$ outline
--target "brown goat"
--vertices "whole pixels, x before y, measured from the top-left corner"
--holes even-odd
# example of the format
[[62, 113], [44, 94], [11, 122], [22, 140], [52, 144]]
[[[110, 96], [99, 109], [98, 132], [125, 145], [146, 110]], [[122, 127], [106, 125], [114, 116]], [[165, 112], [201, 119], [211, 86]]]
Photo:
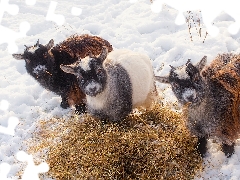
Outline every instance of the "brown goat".
[[235, 142], [240, 133], [240, 95], [239, 97], [240, 89], [240, 55], [228, 54], [219, 54], [212, 62], [209, 66], [205, 66], [207, 57], [205, 55], [200, 62], [194, 65], [189, 60], [185, 65], [171, 68], [169, 76], [165, 77], [156, 77], [157, 80], [163, 83], [171, 83], [172, 89], [178, 100], [185, 107], [186, 125], [192, 134], [198, 137], [198, 149], [203, 157], [206, 152], [207, 138], [212, 138], [221, 144], [222, 149], [226, 156], [229, 157], [233, 154]]
[[213, 82], [219, 82], [224, 89], [231, 94], [231, 99], [227, 100], [228, 108], [227, 106], [228, 111], [226, 112], [222, 118], [221, 124], [219, 128], [218, 134], [217, 136], [222, 138], [219, 139], [225, 139], [228, 144], [233, 144], [238, 137], [239, 137], [240, 129], [240, 113], [239, 109], [240, 105], [240, 55], [230, 54], [220, 54], [214, 59], [210, 65], [204, 69], [203, 68], [202, 74], [204, 78], [210, 80]]

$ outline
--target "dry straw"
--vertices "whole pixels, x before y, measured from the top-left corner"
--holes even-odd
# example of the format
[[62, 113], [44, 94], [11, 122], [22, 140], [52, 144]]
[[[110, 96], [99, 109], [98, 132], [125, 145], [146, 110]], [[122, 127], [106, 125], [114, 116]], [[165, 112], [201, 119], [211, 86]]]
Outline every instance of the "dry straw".
[[58, 119], [53, 119], [39, 122], [38, 132], [30, 142], [31, 144], [29, 153], [43, 152], [50, 167], [49, 176], [53, 178], [62, 180], [73, 179], [105, 179], [122, 179], [126, 180], [131, 179], [170, 179], [192, 179], [196, 173], [201, 167], [202, 161], [195, 148], [196, 144], [196, 138], [191, 137], [185, 126], [181, 113], [175, 112], [160, 104], [155, 104], [148, 110], [139, 110], [131, 114], [121, 124], [115, 124], [107, 122], [102, 122], [87, 115], [73, 117], [68, 120]]

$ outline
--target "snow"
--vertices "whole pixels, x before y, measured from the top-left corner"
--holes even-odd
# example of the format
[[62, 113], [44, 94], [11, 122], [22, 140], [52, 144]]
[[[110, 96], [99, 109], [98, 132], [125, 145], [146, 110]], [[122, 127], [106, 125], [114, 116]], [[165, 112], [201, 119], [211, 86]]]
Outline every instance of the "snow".
[[[54, 22], [50, 20], [46, 21], [50, 0], [32, 1], [25, 1], [17, 0], [9, 2], [19, 5], [19, 13], [16, 17], [5, 13], [2, 20], [1, 25], [5, 26], [17, 32], [21, 23], [25, 21], [30, 22], [31, 28], [27, 33], [27, 37], [17, 39], [16, 42], [19, 48], [18, 54], [24, 51], [24, 44], [28, 46], [34, 45], [39, 38], [40, 43], [45, 44], [52, 38], [56, 44], [64, 40], [68, 36], [76, 33], [81, 34], [86, 33], [100, 36], [110, 42], [114, 48], [124, 48], [139, 52], [144, 52], [151, 58], [154, 69], [156, 75], [167, 75], [170, 69], [169, 64], [175, 67], [185, 64], [189, 58], [193, 64], [197, 63], [205, 54], [208, 59], [208, 64], [218, 53], [229, 52], [240, 53], [240, 32], [234, 35], [230, 35], [227, 28], [233, 23], [233, 18], [226, 14], [222, 13], [215, 19], [214, 24], [219, 28], [220, 32], [217, 37], [205, 36], [206, 29], [203, 25], [201, 38], [198, 33], [198, 27], [191, 28], [192, 38], [192, 42], [187, 24], [179, 26], [175, 24], [175, 18], [177, 17], [178, 11], [165, 5], [160, 13], [152, 13], [150, 1], [146, 0], [120, 0], [104, 0], [94, 1], [84, 0], [80, 1], [76, 0], [69, 1], [65, 0], [59, 0], [55, 12], [58, 15], [63, 15], [65, 20], [63, 25], [59, 26]], [[8, 178], [18, 179], [16, 174], [22, 164], [16, 158], [17, 152], [27, 150], [24, 141], [30, 138], [32, 133], [35, 131], [36, 123], [41, 119], [48, 119], [52, 117], [69, 117], [74, 113], [74, 109], [70, 108], [65, 110], [60, 107], [60, 97], [44, 89], [32, 78], [27, 74], [24, 61], [14, 59], [8, 52], [6, 44], [0, 44], [0, 125], [8, 128], [8, 120], [14, 117], [19, 118], [19, 123], [15, 129], [15, 135], [0, 134], [0, 163], [8, 163], [11, 167]], [[217, 144], [209, 140], [207, 157], [204, 159], [205, 169], [194, 179], [229, 179], [233, 180], [240, 179], [240, 142], [236, 142], [235, 153], [230, 159], [225, 157]], [[163, 91], [168, 101], [175, 103], [176, 99], [168, 85], [157, 83], [159, 91]], [[60, 18], [61, 21], [56, 22], [60, 24], [63, 19]]]
[[42, 71], [48, 70], [47, 69], [45, 65], [40, 65], [36, 66], [33, 70], [33, 73], [37, 75]]
[[87, 88], [85, 88], [87, 93], [91, 94], [93, 91], [94, 89], [94, 93], [97, 92], [99, 92], [101, 88], [101, 85], [97, 82], [93, 82], [89, 83], [86, 87]]

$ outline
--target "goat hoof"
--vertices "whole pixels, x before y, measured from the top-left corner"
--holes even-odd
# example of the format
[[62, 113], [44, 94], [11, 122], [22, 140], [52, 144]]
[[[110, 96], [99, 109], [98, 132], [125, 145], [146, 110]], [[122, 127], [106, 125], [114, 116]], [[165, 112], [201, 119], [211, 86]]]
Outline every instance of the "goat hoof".
[[222, 144], [221, 146], [222, 150], [227, 158], [229, 158], [233, 155], [231, 154], [234, 154], [234, 144], [230, 145], [226, 144]]

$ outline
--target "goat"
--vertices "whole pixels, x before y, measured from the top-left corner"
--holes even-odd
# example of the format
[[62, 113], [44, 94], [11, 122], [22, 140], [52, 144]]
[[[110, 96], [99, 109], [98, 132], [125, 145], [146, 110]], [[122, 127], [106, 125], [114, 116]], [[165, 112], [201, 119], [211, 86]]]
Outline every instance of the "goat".
[[92, 115], [103, 120], [109, 120], [114, 122], [118, 122], [125, 118], [132, 110], [134, 108], [138, 106], [149, 106], [154, 99], [155, 94], [155, 85], [152, 66], [149, 58], [144, 54], [134, 52], [127, 50], [115, 50], [108, 54], [108, 50], [105, 46], [102, 52], [98, 57], [91, 55], [71, 65], [61, 65], [61, 69], [67, 73], [73, 74], [77, 77], [80, 89], [86, 94], [87, 106], [87, 111]]
[[37, 41], [37, 42], [34, 46], [26, 47], [23, 54], [13, 54], [14, 58], [19, 60], [24, 59], [26, 63], [26, 68], [27, 72], [45, 88], [61, 96], [62, 100], [61, 105], [62, 108], [67, 108], [70, 106], [75, 105], [76, 109], [76, 112], [82, 113], [85, 112], [85, 95], [78, 86], [76, 77], [74, 75], [63, 72], [60, 68], [60, 64], [70, 64], [77, 61], [78, 57], [85, 57], [89, 51], [96, 55], [100, 54], [102, 46], [107, 46], [109, 51], [112, 51], [112, 47], [109, 42], [101, 38], [96, 36], [84, 35], [73, 35], [68, 38], [62, 42], [58, 45], [54, 46], [54, 41], [51, 39], [48, 44], [44, 46]]
[[207, 150], [206, 146], [208, 138], [212, 138], [221, 144], [222, 151], [224, 152], [227, 157], [231, 157], [234, 152], [235, 141], [238, 137], [240, 130], [240, 125], [239, 106], [240, 100], [239, 96], [240, 88], [240, 55], [226, 54], [219, 54], [212, 62], [209, 66], [205, 66], [207, 58], [205, 55], [198, 64], [194, 66], [189, 60], [185, 65], [177, 67], [171, 66], [170, 75], [165, 77], [156, 76], [156, 80], [163, 83], [170, 83], [173, 91], [179, 102], [184, 105], [185, 108], [184, 113], [187, 118], [186, 124], [192, 134], [198, 137], [198, 149], [203, 158]]

